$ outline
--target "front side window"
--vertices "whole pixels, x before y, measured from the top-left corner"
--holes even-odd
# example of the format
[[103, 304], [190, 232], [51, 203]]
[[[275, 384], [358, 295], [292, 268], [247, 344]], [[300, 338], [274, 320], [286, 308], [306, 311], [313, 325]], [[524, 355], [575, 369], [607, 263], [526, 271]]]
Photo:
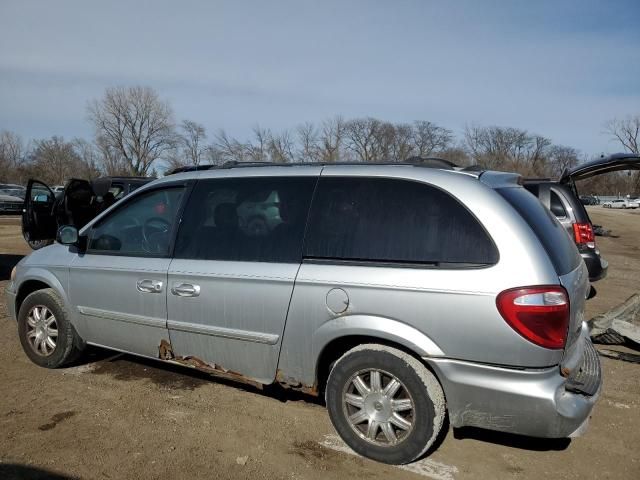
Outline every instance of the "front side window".
[[159, 190], [155, 190], [136, 197], [112, 213], [93, 228], [90, 234], [89, 253], [108, 253], [126, 255], [155, 256], [163, 256], [168, 254], [171, 241], [171, 233], [176, 220], [177, 213], [184, 193], [184, 186]]
[[353, 177], [349, 178], [325, 177], [320, 180], [313, 205], [306, 239], [304, 256], [313, 259], [376, 262], [394, 262], [414, 264], [463, 264], [484, 265], [497, 263], [498, 251], [484, 229], [470, 212], [449, 194], [437, 188], [419, 182], [395, 179]]
[[254, 177], [242, 178], [201, 180], [196, 184], [185, 210], [176, 243], [175, 258], [213, 260], [294, 263], [300, 262], [303, 240], [309, 207], [317, 177]]

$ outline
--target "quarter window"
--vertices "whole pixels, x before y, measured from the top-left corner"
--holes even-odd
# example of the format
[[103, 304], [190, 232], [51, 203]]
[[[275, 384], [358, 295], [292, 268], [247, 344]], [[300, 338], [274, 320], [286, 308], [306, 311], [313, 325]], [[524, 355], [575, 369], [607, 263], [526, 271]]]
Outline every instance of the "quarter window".
[[311, 214], [304, 254], [308, 258], [376, 262], [400, 262], [414, 264], [495, 264], [499, 255], [493, 243], [483, 228], [471, 213], [449, 194], [437, 188], [419, 182], [393, 179], [351, 177], [347, 178], [324, 177], [320, 179]]
[[556, 217], [561, 218], [566, 217], [567, 215], [566, 211], [559, 196], [555, 192], [551, 191], [550, 194], [550, 208], [553, 213]]
[[317, 177], [252, 177], [245, 178], [200, 180], [196, 185], [184, 213], [176, 244], [175, 257], [187, 259], [295, 263], [301, 262], [302, 245], [311, 198]]
[[154, 256], [168, 256], [172, 232], [176, 219], [177, 214], [184, 192], [184, 187], [177, 187], [168, 189], [155, 190], [136, 197], [112, 213], [93, 228], [90, 236], [89, 253], [108, 253], [125, 255]]

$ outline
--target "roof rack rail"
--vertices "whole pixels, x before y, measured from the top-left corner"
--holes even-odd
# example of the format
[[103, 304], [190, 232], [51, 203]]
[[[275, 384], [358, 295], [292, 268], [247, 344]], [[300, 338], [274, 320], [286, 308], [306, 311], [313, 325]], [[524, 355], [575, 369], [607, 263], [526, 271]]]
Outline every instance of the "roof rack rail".
[[437, 157], [426, 157], [414, 156], [406, 159], [401, 163], [405, 163], [417, 166], [422, 166], [434, 168], [453, 169], [459, 168], [459, 165], [447, 160]]
[[203, 165], [178, 167], [167, 172], [166, 175], [169, 175], [186, 172], [221, 169], [251, 167], [274, 166], [286, 167], [301, 166], [326, 166], [339, 165], [360, 166], [367, 165], [390, 166], [410, 166], [454, 170], [464, 170], [471, 167], [462, 168], [456, 164], [447, 160], [435, 157], [412, 157], [400, 162], [291, 162], [287, 163], [265, 162], [250, 162], [228, 161], [222, 164], [216, 165], [211, 164]]

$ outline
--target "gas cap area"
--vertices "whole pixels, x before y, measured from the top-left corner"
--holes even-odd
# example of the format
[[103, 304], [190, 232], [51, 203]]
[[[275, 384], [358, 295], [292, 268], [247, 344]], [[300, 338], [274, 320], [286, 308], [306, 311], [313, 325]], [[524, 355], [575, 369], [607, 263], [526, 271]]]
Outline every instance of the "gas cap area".
[[349, 298], [347, 294], [343, 289], [339, 288], [332, 288], [327, 294], [326, 299], [326, 303], [329, 310], [335, 314], [339, 314], [345, 312], [349, 305]]

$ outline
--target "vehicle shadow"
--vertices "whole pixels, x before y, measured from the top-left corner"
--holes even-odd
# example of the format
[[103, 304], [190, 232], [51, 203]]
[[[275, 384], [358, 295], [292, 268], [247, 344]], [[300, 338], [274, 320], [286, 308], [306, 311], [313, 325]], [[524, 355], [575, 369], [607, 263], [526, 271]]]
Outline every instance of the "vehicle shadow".
[[501, 432], [494, 431], [473, 427], [453, 428], [454, 438], [458, 440], [471, 439], [524, 450], [539, 451], [561, 451], [567, 449], [571, 442], [571, 438], [539, 438]]
[[24, 257], [24, 255], [6, 254], [0, 254], [0, 281], [9, 280], [11, 271], [14, 266]]
[[36, 467], [17, 464], [5, 463], [0, 463], [0, 477], [4, 480], [73, 480], [79, 478], [57, 473], [48, 470], [42, 469]]

